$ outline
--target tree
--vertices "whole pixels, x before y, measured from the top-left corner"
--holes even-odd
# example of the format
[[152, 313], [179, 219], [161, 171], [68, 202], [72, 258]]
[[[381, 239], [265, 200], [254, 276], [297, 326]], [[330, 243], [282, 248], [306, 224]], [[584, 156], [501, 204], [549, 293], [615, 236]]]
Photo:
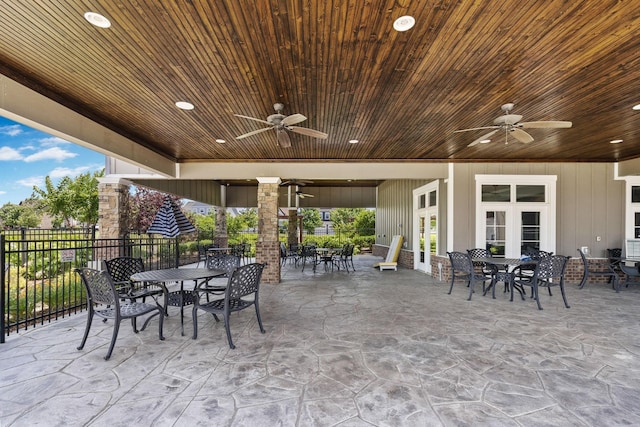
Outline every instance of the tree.
[[33, 228], [38, 226], [40, 222], [40, 218], [32, 207], [29, 206], [17, 205], [11, 203], [7, 203], [0, 208], [0, 223], [6, 228], [17, 228], [22, 227], [29, 228]]
[[104, 176], [104, 169], [91, 174], [89, 173], [82, 174], [73, 179], [69, 177], [63, 177], [56, 186], [48, 175], [45, 179], [45, 189], [33, 186], [34, 197], [41, 199], [45, 210], [51, 215], [68, 226], [72, 225], [74, 219], [89, 225], [95, 225], [99, 219], [98, 209], [99, 205], [98, 188], [98, 178]]
[[246, 224], [246, 228], [257, 228], [258, 222], [258, 217], [257, 210], [254, 208], [250, 208], [242, 211], [238, 216], [240, 216]]
[[301, 215], [303, 215], [302, 228], [308, 233], [313, 233], [316, 227], [319, 227], [323, 225], [321, 215], [319, 210], [314, 208], [301, 208]]
[[211, 210], [211, 211], [208, 215], [198, 214], [194, 214], [192, 218], [195, 226], [198, 230], [201, 235], [214, 237], [216, 233], [216, 214], [215, 210]]
[[330, 216], [334, 229], [341, 232], [353, 232], [354, 228], [354, 223], [357, 216], [360, 212], [364, 210], [363, 208], [339, 208], [332, 210]]
[[353, 223], [356, 233], [361, 235], [374, 234], [375, 224], [375, 210], [370, 210], [364, 209], [357, 213]]
[[[162, 205], [166, 195], [163, 193], [142, 187], [135, 187], [134, 192], [129, 198], [129, 219], [130, 217], [129, 229], [144, 234], [151, 225], [156, 214]], [[180, 206], [180, 198], [175, 196], [169, 196]]]
[[247, 228], [247, 224], [244, 217], [240, 215], [233, 216], [231, 215], [227, 215], [226, 223], [227, 227], [227, 232], [229, 237], [236, 238], [238, 237], [239, 233]]

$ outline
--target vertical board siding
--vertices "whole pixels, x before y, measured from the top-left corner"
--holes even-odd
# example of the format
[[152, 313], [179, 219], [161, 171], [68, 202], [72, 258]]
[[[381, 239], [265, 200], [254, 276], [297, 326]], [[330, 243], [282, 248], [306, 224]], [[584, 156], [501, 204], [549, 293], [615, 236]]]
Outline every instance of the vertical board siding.
[[383, 245], [389, 245], [394, 234], [402, 234], [407, 245], [402, 247], [408, 250], [412, 250], [413, 234], [413, 199], [412, 190], [431, 181], [429, 180], [391, 180], [383, 182], [378, 188], [378, 205], [376, 213], [376, 244]]
[[[453, 244], [456, 250], [475, 246], [475, 175], [480, 174], [530, 175], [557, 175], [556, 210], [556, 250], [558, 254], [576, 257], [578, 247], [589, 246], [591, 253], [597, 257], [605, 257], [607, 248], [621, 247], [624, 236], [624, 180], [614, 180], [614, 165], [609, 163], [503, 163], [499, 164], [488, 163], [484, 164], [454, 164], [454, 215], [453, 220], [454, 240]], [[598, 243], [597, 236], [601, 238]]]

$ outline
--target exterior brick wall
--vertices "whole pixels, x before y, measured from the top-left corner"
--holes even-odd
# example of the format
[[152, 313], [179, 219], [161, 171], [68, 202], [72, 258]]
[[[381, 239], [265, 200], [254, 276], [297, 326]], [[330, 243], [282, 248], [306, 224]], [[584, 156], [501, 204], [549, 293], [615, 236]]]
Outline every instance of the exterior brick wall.
[[280, 263], [280, 249], [278, 229], [278, 197], [279, 183], [259, 182], [258, 187], [258, 239], [256, 243], [256, 261], [262, 263], [267, 263], [262, 275], [261, 281], [265, 283], [279, 283], [281, 278]]

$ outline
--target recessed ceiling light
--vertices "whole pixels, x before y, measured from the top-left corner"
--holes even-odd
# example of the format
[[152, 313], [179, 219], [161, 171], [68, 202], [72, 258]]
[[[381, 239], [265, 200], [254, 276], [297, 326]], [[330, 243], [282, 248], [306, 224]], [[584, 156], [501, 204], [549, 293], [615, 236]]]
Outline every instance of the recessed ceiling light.
[[192, 110], [194, 109], [194, 105], [188, 102], [183, 101], [179, 101], [174, 104], [179, 108], [185, 110]]
[[94, 12], [87, 12], [84, 14], [84, 18], [90, 23], [95, 26], [102, 28], [109, 28], [111, 25], [110, 21], [105, 17], [104, 16]]
[[349, 140], [350, 145], [351, 144], [355, 144], [359, 143], [359, 140], [355, 139], [351, 139], [353, 140]]
[[623, 142], [623, 140], [621, 139], [614, 139], [616, 140], [611, 140], [610, 143], [613, 144], [617, 144]]
[[481, 144], [485, 144], [491, 142], [491, 140], [489, 139], [485, 139], [478, 142]]
[[223, 139], [216, 139], [215, 141], [220, 144], [223, 144], [227, 142]]
[[393, 28], [397, 31], [401, 32], [406, 31], [412, 28], [415, 24], [415, 19], [411, 16], [403, 16], [397, 19], [396, 19], [393, 25]]
[[634, 106], [631, 108], [634, 110], [640, 110], [640, 104], [638, 104]]

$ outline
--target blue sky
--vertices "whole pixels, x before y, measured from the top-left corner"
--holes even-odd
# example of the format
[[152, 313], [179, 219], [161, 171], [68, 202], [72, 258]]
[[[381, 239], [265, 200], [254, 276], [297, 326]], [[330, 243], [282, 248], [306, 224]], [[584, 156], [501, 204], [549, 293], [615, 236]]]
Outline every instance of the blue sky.
[[0, 206], [10, 202], [16, 204], [32, 195], [34, 185], [44, 189], [45, 176], [49, 176], [56, 185], [62, 177], [68, 176], [73, 178], [83, 173], [96, 171], [104, 168], [106, 156], [49, 134], [33, 129], [0, 116]]

